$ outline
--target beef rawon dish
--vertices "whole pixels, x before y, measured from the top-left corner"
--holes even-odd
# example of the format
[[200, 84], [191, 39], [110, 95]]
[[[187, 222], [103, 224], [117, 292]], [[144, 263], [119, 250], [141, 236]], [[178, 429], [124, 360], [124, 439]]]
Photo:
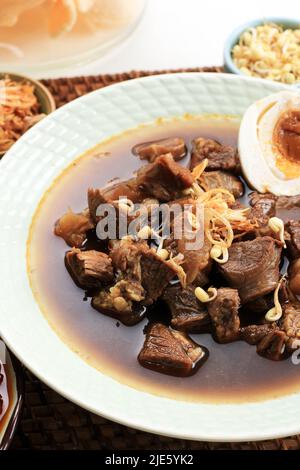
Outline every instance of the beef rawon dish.
[[[42, 203], [51, 207], [63, 193], [65, 197], [47, 214], [48, 228], [41, 219], [39, 227], [33, 225], [29, 268], [33, 271], [31, 280], [34, 291], [36, 271], [40, 268], [42, 274], [36, 288], [46, 284], [40, 253], [45, 244], [39, 242], [39, 252], [32, 249], [35, 232], [45, 242], [52, 237], [49, 250], [53, 257], [48, 266], [54, 275], [45, 290], [49, 294], [57, 293], [47, 309], [58, 313], [48, 320], [67, 342], [68, 331], [74, 329], [72, 348], [81, 351], [74, 338], [86, 344], [81, 353], [88, 361], [94, 355], [100, 363], [108, 355], [110, 364], [134, 377], [133, 384], [144, 373], [147, 381], [157, 382], [166, 388], [178, 386], [179, 394], [189, 388], [207, 391], [215, 386], [230, 394], [230, 383], [237, 391], [251, 383], [253, 390], [256, 383], [266, 390], [269, 382], [275, 386], [297, 383], [297, 369], [289, 359], [299, 349], [300, 341], [300, 240], [300, 196], [286, 197], [251, 191], [243, 180], [235, 140], [237, 124], [203, 121], [169, 123], [148, 131], [132, 133], [119, 142], [108, 142], [101, 151], [79, 161], [60, 178], [64, 183], [60, 191], [50, 192]], [[175, 220], [171, 220], [168, 238], [146, 225], [133, 234], [99, 240], [96, 229], [105, 217], [96, 210], [103, 203], [115, 209], [117, 227], [125, 211], [128, 224], [138, 218], [132, 207], [140, 203], [150, 212], [151, 208], [175, 203], [183, 206], [186, 202], [193, 212], [199, 202], [203, 210], [203, 239], [200, 248], [188, 249], [186, 238], [176, 239], [174, 235]], [[53, 222], [52, 234], [48, 223]]]

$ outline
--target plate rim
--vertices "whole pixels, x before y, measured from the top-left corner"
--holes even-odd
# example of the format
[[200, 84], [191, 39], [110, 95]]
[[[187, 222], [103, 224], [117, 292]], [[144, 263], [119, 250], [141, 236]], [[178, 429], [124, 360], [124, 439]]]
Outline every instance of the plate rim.
[[[170, 422], [162, 428], [162, 426], [155, 426], [146, 422], [140, 423], [139, 419], [133, 418], [129, 412], [127, 418], [111, 412], [106, 412], [102, 407], [101, 411], [84, 399], [71, 394], [67, 389], [56, 383], [52, 380], [47, 378], [40, 369], [34, 363], [20, 357], [18, 347], [11, 343], [9, 332], [4, 331], [0, 328], [1, 334], [12, 352], [41, 380], [64, 397], [89, 411], [126, 426], [134, 428], [146, 432], [169, 436], [176, 438], [192, 440], [222, 442], [241, 442], [251, 440], [261, 440], [277, 438], [292, 434], [296, 434], [300, 432], [300, 425], [295, 424], [290, 426], [278, 427], [274, 430], [262, 431], [253, 430], [237, 434], [233, 432], [224, 434], [213, 432], [210, 433], [206, 430], [204, 435], [199, 431], [190, 433], [185, 430], [183, 435], [183, 431], [170, 427]], [[171, 77], [176, 79], [176, 76], [184, 77], [185, 76], [201, 77], [207, 79], [216, 77], [220, 80], [233, 81], [256, 82], [265, 84], [265, 80], [212, 72], [186, 72], [184, 73], [174, 73], [144, 77], [114, 84], [99, 90], [94, 91], [67, 104], [56, 111], [45, 119], [52, 120], [53, 116], [65, 109], [76, 107], [76, 103], [83, 101], [92, 95], [96, 95], [106, 93], [106, 90], [122, 87], [134, 87], [137, 82], [147, 82], [156, 81], [158, 76], [160, 80], [167, 80]], [[10, 154], [13, 153], [15, 148], [22, 146], [24, 136], [9, 150], [4, 158], [5, 161], [10, 158]], [[40, 123], [25, 134], [26, 136], [33, 135], [44, 124]], [[242, 407], [246, 404], [218, 404], [218, 407]], [[171, 401], [174, 403], [188, 403], [161, 397], [155, 397], [160, 401]], [[273, 90], [280, 90], [288, 88], [280, 84], [272, 84]], [[114, 382], [123, 388], [131, 388], [124, 384], [121, 384], [110, 378]], [[149, 393], [135, 390], [137, 393], [153, 397]], [[296, 394], [288, 395], [288, 399], [296, 395], [300, 401], [300, 391]], [[274, 402], [274, 399], [262, 402], [256, 402], [254, 408], [257, 404]], [[199, 402], [196, 406], [202, 407], [206, 405]], [[48, 328], [56, 335], [46, 320]], [[68, 349], [70, 353], [75, 354], [66, 345], [63, 345]], [[253, 408], [252, 403], [246, 405]], [[59, 173], [64, 169], [61, 166]], [[3, 304], [0, 301], [0, 310]], [[57, 338], [61, 343], [62, 341], [58, 336]], [[77, 358], [83, 361], [77, 354]], [[83, 363], [87, 366], [91, 367], [87, 363]], [[34, 208], [34, 212], [37, 206], [36, 204]]]

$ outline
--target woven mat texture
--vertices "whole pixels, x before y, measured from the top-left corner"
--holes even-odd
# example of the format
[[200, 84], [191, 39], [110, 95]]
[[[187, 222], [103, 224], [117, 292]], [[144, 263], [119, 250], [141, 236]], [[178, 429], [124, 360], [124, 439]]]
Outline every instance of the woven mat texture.
[[[218, 450], [223, 449], [232, 450], [300, 450], [300, 436], [294, 436], [289, 438], [259, 442], [233, 443], [211, 443], [188, 441], [159, 436], [135, 430], [112, 422], [88, 412], [68, 401], [45, 385], [29, 372], [25, 370], [25, 405], [18, 429], [12, 445], [12, 449], [25, 450], [92, 450], [96, 449], [119, 450]], [[53, 94], [58, 107], [76, 98], [94, 90], [122, 81], [160, 73], [181, 72], [223, 72], [222, 67], [206, 67], [197, 69], [168, 70], [152, 72], [144, 71], [135, 71], [119, 74], [43, 80], [43, 82]]]

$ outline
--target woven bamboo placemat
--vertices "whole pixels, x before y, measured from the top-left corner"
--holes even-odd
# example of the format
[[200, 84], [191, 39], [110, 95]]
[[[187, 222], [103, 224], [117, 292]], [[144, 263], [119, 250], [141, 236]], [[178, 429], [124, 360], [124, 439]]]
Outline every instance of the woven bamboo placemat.
[[[88, 412], [68, 401], [45, 385], [29, 372], [25, 370], [25, 404], [22, 417], [13, 443], [12, 448], [22, 450], [87, 450], [91, 449], [124, 450], [221, 450], [300, 450], [300, 435], [287, 438], [260, 442], [234, 443], [211, 443], [188, 441], [159, 436], [135, 430], [112, 422]], [[58, 107], [88, 92], [122, 81], [159, 73], [182, 72], [223, 72], [222, 66], [201, 68], [151, 72], [147, 71], [134, 71], [127, 73], [109, 75], [43, 80], [44, 84], [48, 87], [54, 96]]]

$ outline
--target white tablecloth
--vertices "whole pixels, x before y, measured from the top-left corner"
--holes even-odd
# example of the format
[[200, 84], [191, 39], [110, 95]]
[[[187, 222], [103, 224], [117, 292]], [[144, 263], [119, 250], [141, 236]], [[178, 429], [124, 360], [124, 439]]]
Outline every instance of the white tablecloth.
[[[252, 19], [271, 16], [298, 18], [300, 22], [299, 0], [159, 0], [148, 0], [148, 5], [143, 20], [130, 38], [123, 44], [98, 61], [76, 70], [76, 75], [83, 74], [114, 73], [136, 69], [159, 69], [168, 68], [191, 67], [206, 65], [218, 65], [223, 63], [223, 45], [228, 34], [238, 25]], [[70, 69], [66, 75], [74, 75], [74, 69]]]

